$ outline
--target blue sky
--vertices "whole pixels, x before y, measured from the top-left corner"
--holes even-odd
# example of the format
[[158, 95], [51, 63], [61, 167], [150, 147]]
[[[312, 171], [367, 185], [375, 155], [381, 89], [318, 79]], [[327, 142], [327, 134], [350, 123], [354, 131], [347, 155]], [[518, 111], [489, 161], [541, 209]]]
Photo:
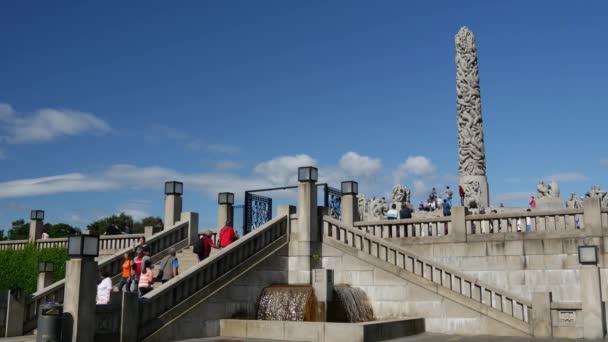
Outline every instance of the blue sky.
[[608, 46], [604, 43], [608, 34], [607, 3], [600, 1], [574, 2], [548, 1], [470, 2], [340, 1], [185, 1], [171, 7], [165, 2], [103, 2], [21, 2], [0, 4], [0, 180], [0, 229], [6, 229], [12, 220], [27, 217], [30, 209], [46, 209], [48, 222], [66, 222], [83, 227], [99, 217], [124, 211], [137, 216], [162, 214], [164, 180], [184, 180], [184, 209], [201, 213], [201, 227], [214, 226], [216, 193], [295, 183], [296, 166], [311, 163], [319, 166], [321, 178], [337, 186], [340, 180], [359, 180], [361, 193], [383, 196], [397, 180], [412, 188], [416, 199], [423, 198], [431, 186], [456, 186], [457, 150], [454, 34], [465, 24], [475, 33], [478, 47], [488, 175], [493, 204], [524, 205], [539, 179], [557, 179], [565, 198], [572, 190], [582, 195], [594, 183], [607, 188], [608, 155], [602, 143], [608, 117]]

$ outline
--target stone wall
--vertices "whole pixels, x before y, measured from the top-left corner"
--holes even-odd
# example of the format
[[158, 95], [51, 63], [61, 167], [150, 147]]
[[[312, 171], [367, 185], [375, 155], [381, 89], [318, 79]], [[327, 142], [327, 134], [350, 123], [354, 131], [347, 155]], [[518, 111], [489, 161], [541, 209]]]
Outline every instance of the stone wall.
[[[533, 292], [553, 292], [553, 301], [560, 302], [581, 301], [578, 253], [578, 245], [599, 245], [600, 264], [603, 284], [608, 280], [608, 271], [604, 266], [603, 260], [607, 257], [605, 250], [605, 237], [578, 237], [550, 238], [552, 234], [538, 235], [533, 238], [525, 234], [519, 234], [510, 240], [500, 239], [496, 236], [486, 236], [484, 241], [456, 243], [409, 243], [396, 239], [388, 239], [420, 256], [460, 271], [481, 281], [525, 298], [531, 301]], [[605, 287], [604, 299], [608, 293]]]
[[456, 302], [375, 266], [361, 258], [350, 254], [324, 243], [322, 247], [322, 267], [334, 270], [334, 284], [345, 284], [363, 289], [369, 297], [377, 319], [388, 319], [400, 317], [424, 317], [426, 330], [431, 332], [457, 334], [524, 336], [525, 334], [502, 323]]
[[163, 341], [216, 336], [220, 336], [220, 319], [232, 318], [249, 319], [255, 319], [257, 304], [263, 289], [274, 284], [288, 284], [288, 248], [284, 247], [276, 253], [269, 257], [253, 268], [245, 272], [233, 282], [219, 290], [207, 300], [191, 308], [161, 330], [145, 341]]

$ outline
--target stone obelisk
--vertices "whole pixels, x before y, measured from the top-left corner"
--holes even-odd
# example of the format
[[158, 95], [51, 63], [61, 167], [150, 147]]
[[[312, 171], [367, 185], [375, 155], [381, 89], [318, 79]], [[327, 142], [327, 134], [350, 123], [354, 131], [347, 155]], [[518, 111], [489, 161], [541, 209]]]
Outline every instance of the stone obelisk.
[[486, 174], [486, 165], [484, 139], [481, 108], [479, 75], [476, 44], [473, 33], [466, 27], [462, 27], [455, 36], [456, 54], [456, 75], [458, 126], [459, 185], [465, 190], [465, 206], [476, 208], [487, 208], [489, 204], [489, 192]]

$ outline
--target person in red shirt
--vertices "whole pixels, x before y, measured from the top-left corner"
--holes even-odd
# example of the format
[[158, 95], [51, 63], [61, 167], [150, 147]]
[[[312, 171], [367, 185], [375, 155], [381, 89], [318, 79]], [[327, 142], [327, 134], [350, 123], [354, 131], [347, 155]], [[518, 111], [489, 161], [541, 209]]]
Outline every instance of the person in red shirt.
[[534, 197], [535, 196], [531, 196], [530, 203], [529, 201], [530, 208], [534, 209], [536, 207], [536, 203]]
[[212, 238], [213, 233], [211, 230], [207, 230], [202, 234], [201, 241], [201, 253], [198, 253], [198, 257], [199, 261], [203, 261], [205, 259], [210, 256], [211, 248], [215, 248]]
[[222, 248], [226, 247], [236, 240], [238, 239], [238, 237], [233, 227], [232, 226], [230, 221], [227, 221], [225, 226], [220, 230], [218, 236], [219, 234], [218, 243], [220, 248]]

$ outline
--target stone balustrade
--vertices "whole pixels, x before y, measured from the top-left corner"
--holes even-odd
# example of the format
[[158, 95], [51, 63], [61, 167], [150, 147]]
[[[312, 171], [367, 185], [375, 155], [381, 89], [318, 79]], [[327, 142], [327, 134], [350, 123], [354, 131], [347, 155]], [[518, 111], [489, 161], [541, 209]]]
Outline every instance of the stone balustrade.
[[356, 222], [354, 226], [363, 231], [374, 236], [383, 238], [408, 237], [442, 236], [451, 231], [452, 225], [452, 221], [450, 217], [437, 217], [433, 218], [420, 218], [393, 220], [385, 220], [366, 222]]
[[[323, 216], [323, 234], [324, 240], [331, 239], [338, 241], [361, 252], [372, 256], [397, 267], [402, 270], [425, 279], [435, 284], [440, 288], [445, 289], [478, 303], [485, 305], [488, 311], [493, 310], [528, 324], [531, 316], [532, 306], [531, 302], [520, 298], [501, 290], [481, 283], [477, 280], [458, 271], [443, 267], [410, 253], [398, 246], [382, 238], [367, 233], [360, 228], [351, 228], [328, 216]], [[529, 329], [524, 325], [523, 330]]]
[[[100, 236], [99, 249], [101, 255], [111, 255], [115, 253], [115, 251], [127, 248], [133, 247], [138, 244], [139, 240], [145, 234], [129, 234], [127, 235], [116, 235]], [[67, 248], [68, 238], [52, 238], [50, 239], [40, 239], [36, 240], [36, 248]], [[28, 244], [28, 240], [8, 240], [6, 241], [0, 241], [0, 250], [17, 249], [23, 249]]]
[[[278, 244], [286, 244], [288, 240], [288, 223], [287, 216], [283, 215], [275, 218], [257, 229], [236, 241], [227, 247], [222, 249], [220, 253], [211, 256], [202, 262], [145, 295], [139, 304], [138, 313], [123, 312], [123, 318], [139, 317], [139, 339], [144, 338], [154, 332], [159, 326], [158, 321], [167, 322], [181, 314], [197, 300], [201, 300], [214, 292], [208, 289], [212, 285], [225, 286], [241, 272], [240, 267], [246, 266], [246, 262], [258, 255], [261, 250], [274, 253], [274, 249], [268, 247]], [[198, 298], [201, 294], [204, 298]]]
[[[155, 235], [146, 242], [150, 249], [152, 262], [155, 263], [161, 260], [168, 252], [171, 247], [179, 249], [189, 246], [189, 236], [190, 222], [187, 221], [183, 222], [179, 222], [174, 226], [163, 231]], [[25, 301], [24, 327], [23, 332], [28, 332], [36, 328], [36, 322], [39, 306], [48, 301], [63, 302], [65, 286], [65, 280], [61, 280], [35, 293]], [[98, 266], [99, 270], [105, 269], [113, 277], [113, 281], [116, 282], [120, 276], [124, 259], [124, 253], [131, 250], [134, 246], [130, 246], [130, 239], [119, 236], [108, 236], [106, 240], [114, 242], [108, 242], [108, 246], [117, 246], [120, 244], [127, 244], [126, 247], [107, 258], [99, 262]]]
[[[525, 211], [513, 213], [497, 213], [478, 215], [468, 215], [465, 217], [466, 231], [467, 235], [478, 234], [488, 234], [504, 232], [553, 232], [571, 230], [584, 229], [584, 214], [583, 209], [566, 209], [557, 211]], [[531, 224], [527, 228], [527, 222]]]
[[477, 240], [481, 237], [507, 233], [530, 233], [541, 236], [545, 234], [569, 236], [602, 236], [604, 231], [608, 231], [608, 208], [599, 208], [598, 204], [592, 202], [597, 199], [592, 198], [585, 201], [590, 204], [583, 209], [566, 209], [551, 211], [525, 210], [514, 212], [465, 215], [465, 210], [461, 207], [452, 208], [452, 215], [447, 217], [419, 218], [392, 220], [368, 221], [355, 222], [354, 227], [371, 235], [382, 238], [400, 238], [404, 241], [430, 241], [441, 242]]

